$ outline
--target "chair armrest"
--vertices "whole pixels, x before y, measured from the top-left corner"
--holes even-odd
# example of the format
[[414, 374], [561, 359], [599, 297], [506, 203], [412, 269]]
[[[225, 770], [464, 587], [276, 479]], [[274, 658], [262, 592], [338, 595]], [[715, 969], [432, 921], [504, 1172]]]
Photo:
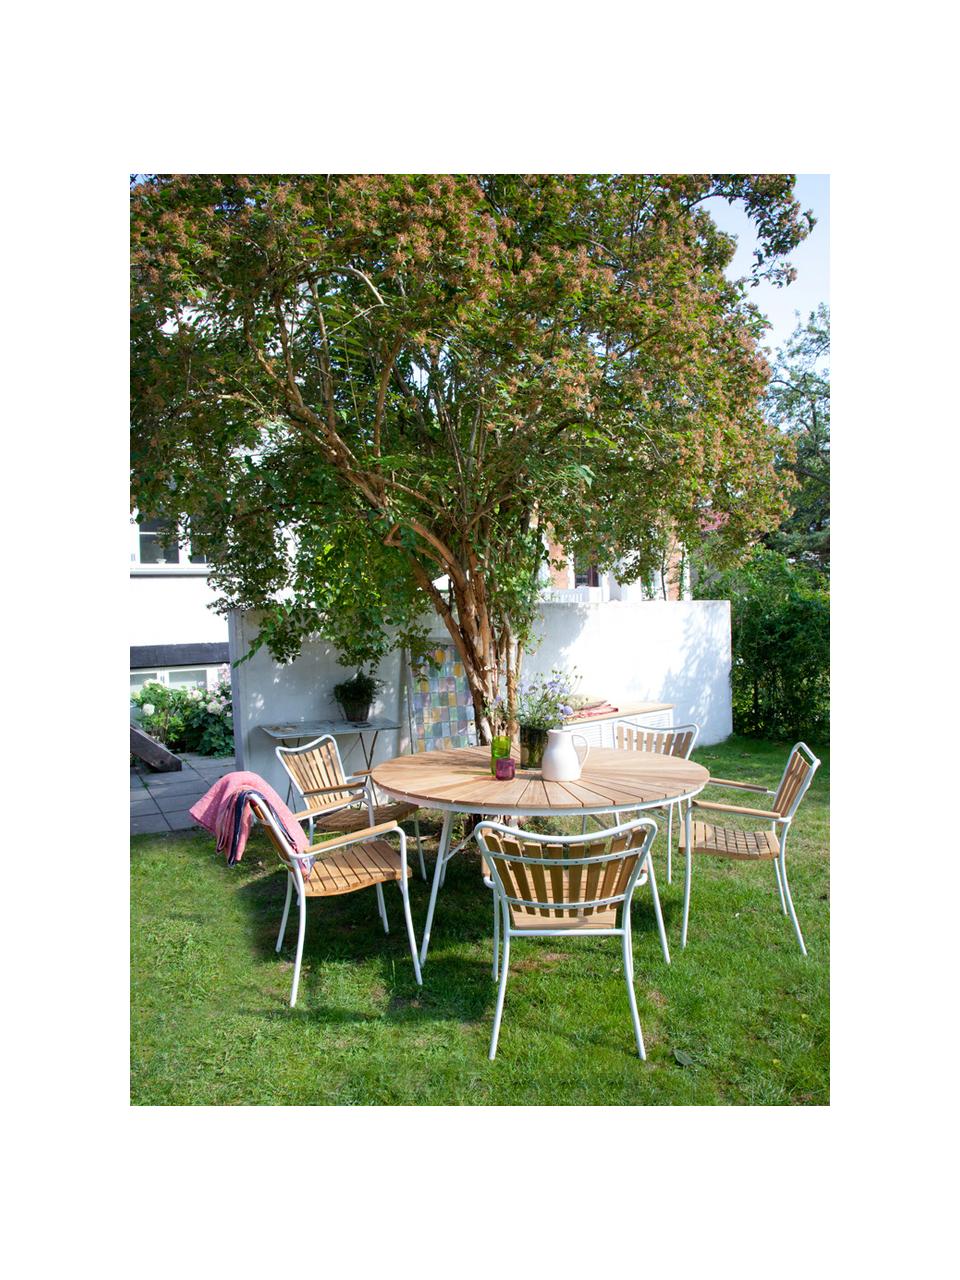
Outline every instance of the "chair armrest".
[[740, 781], [725, 779], [711, 776], [707, 785], [714, 785], [746, 790], [768, 795], [775, 795], [774, 791], [759, 785], [751, 784]]
[[[292, 814], [295, 820], [302, 821], [323, 816], [329, 816], [340, 812], [355, 805], [363, 797], [359, 795], [348, 799], [324, 804], [320, 804]], [[337, 791], [349, 790], [349, 788], [340, 787], [331, 789]], [[311, 792], [307, 795], [319, 794]]]
[[385, 822], [346, 835], [335, 837], [308, 847], [304, 852], [305, 854], [320, 855], [346, 845], [371, 839], [390, 832], [395, 832], [401, 835], [406, 835], [396, 822]]
[[782, 821], [780, 813], [770, 810], [761, 810], [744, 806], [702, 801], [695, 799], [692, 805], [698, 809], [710, 810], [763, 818], [772, 821]]
[[312, 788], [302, 793], [305, 798], [312, 796], [318, 796], [328, 794], [338, 794], [345, 791], [361, 791], [365, 789], [366, 783], [352, 783], [346, 780], [344, 783], [328, 786], [316, 788]]

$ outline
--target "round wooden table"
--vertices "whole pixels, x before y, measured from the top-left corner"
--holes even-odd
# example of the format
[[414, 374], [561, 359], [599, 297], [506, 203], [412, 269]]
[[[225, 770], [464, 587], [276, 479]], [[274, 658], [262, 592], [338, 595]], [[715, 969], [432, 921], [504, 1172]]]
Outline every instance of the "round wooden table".
[[[443, 811], [444, 818], [421, 949], [421, 965], [425, 962], [438, 892], [446, 864], [467, 842], [450, 849], [450, 834], [454, 813], [509, 817], [550, 816], [577, 817], [658, 807], [668, 802], [688, 800], [700, 792], [709, 780], [709, 771], [697, 763], [672, 756], [639, 751], [591, 748], [578, 781], [561, 783], [545, 781], [538, 770], [520, 770], [512, 781], [498, 781], [490, 775], [490, 747], [486, 746], [400, 756], [374, 767], [371, 776], [377, 787], [393, 799]], [[689, 804], [684, 819], [690, 824]]]

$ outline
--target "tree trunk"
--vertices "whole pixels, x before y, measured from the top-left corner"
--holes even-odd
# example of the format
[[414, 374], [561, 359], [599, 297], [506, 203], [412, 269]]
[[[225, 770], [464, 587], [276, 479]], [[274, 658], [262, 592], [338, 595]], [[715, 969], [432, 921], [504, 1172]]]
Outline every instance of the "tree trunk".
[[516, 737], [515, 713], [519, 672], [522, 656], [508, 622], [501, 625], [498, 634], [488, 609], [486, 586], [482, 572], [475, 568], [462, 583], [453, 582], [455, 610], [451, 610], [442, 597], [432, 597], [434, 604], [454, 642], [463, 665], [473, 701], [479, 744], [488, 744], [492, 738], [492, 728], [487, 710], [501, 692], [501, 681], [505, 685], [507, 702], [511, 716], [509, 732]]

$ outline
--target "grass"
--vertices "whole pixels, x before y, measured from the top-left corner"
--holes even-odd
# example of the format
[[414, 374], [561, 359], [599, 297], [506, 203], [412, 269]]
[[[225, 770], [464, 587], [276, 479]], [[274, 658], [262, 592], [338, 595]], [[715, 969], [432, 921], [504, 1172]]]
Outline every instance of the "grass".
[[[492, 912], [474, 854], [454, 859], [441, 894], [422, 989], [415, 986], [397, 891], [385, 890], [392, 933], [383, 936], [373, 890], [310, 904], [298, 1007], [288, 1008], [295, 927], [280, 957], [273, 950], [284, 898], [284, 878], [262, 833], [254, 833], [241, 863], [231, 869], [199, 831], [132, 839], [132, 1099], [135, 1104], [542, 1105], [826, 1104], [829, 1100], [828, 756], [825, 760], [797, 815], [788, 848], [788, 870], [809, 956], [802, 958], [788, 919], [781, 914], [772, 867], [705, 859], [695, 860], [688, 948], [679, 950], [683, 864], [667, 886], [661, 834], [653, 846], [673, 964], [663, 964], [648, 892], [639, 889], [634, 906], [636, 988], [648, 1059], [640, 1062], [633, 1041], [617, 939], [523, 939], [514, 944], [498, 1058], [486, 1058], [495, 994], [490, 972]], [[719, 775], [776, 784], [789, 746], [734, 738], [693, 756]], [[411, 882], [412, 909], [418, 936], [426, 914], [428, 888], [418, 877]], [[421, 825], [435, 851], [440, 817], [431, 813]], [[711, 789], [711, 798], [745, 802], [743, 793]]]

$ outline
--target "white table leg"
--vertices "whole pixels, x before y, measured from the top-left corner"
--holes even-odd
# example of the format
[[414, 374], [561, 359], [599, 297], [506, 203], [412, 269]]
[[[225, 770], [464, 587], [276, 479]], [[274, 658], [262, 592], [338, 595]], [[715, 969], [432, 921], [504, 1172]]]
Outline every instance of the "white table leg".
[[424, 928], [420, 956], [420, 963], [422, 967], [425, 963], [430, 939], [430, 935], [440, 883], [442, 878], [444, 862], [449, 847], [453, 816], [453, 811], [447, 811], [444, 815], [427, 916]]

